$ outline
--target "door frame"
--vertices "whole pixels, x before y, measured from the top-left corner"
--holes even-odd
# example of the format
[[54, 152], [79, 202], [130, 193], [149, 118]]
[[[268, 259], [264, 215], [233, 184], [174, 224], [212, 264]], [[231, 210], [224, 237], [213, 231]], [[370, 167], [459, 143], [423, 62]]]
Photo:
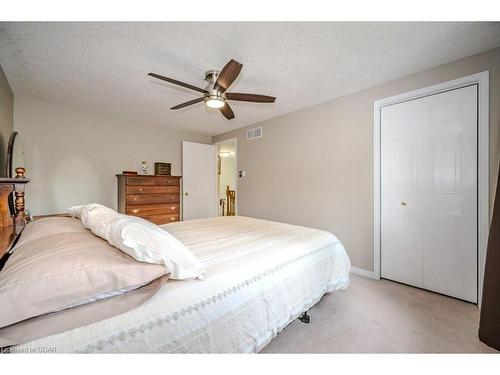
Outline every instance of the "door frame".
[[[235, 136], [234, 138], [230, 138], [220, 141], [213, 143], [214, 146], [217, 146], [221, 144], [226, 143], [233, 141], [234, 141], [235, 147], [235, 162], [236, 166], [235, 185], [235, 189], [236, 193], [235, 200], [235, 214], [237, 217], [238, 213], [238, 197], [239, 197], [237, 184], [238, 186], [238, 148], [237, 139]], [[216, 207], [219, 207], [218, 203]]]
[[381, 111], [383, 107], [435, 94], [476, 84], [478, 85], [478, 137], [477, 142], [478, 162], [478, 246], [478, 305], [481, 305], [485, 261], [490, 219], [489, 206], [489, 99], [489, 70], [405, 93], [381, 99], [374, 101], [374, 141], [373, 145], [374, 169], [373, 181], [374, 187], [374, 247], [373, 251], [374, 259], [374, 279], [380, 280], [381, 276]]

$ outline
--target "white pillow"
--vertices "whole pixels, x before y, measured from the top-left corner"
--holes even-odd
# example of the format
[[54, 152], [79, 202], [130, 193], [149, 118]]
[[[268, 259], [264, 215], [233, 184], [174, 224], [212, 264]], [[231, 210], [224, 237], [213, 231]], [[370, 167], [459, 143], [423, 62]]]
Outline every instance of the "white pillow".
[[96, 235], [106, 240], [112, 245], [139, 261], [164, 265], [170, 273], [170, 279], [204, 278], [205, 272], [204, 266], [192, 253], [189, 249], [176, 238], [159, 226], [137, 217], [120, 214], [107, 207], [94, 203], [84, 206], [75, 206], [68, 209], [70, 213], [79, 214], [83, 225]]
[[[90, 204], [77, 206], [73, 206], [68, 208], [68, 212], [69, 212], [71, 217], [80, 219], [85, 227], [89, 229], [90, 229], [86, 223], [88, 217], [87, 213], [91, 210], [96, 208], [100, 208], [109, 210], [109, 213], [115, 213], [117, 212], [113, 210], [99, 204], [95, 203]], [[103, 236], [98, 235], [101, 237]]]
[[[104, 206], [97, 203], [88, 203], [90, 204], [86, 204], [79, 206], [68, 207], [68, 211], [70, 215], [70, 216], [81, 220], [82, 223], [85, 228], [90, 229], [86, 223], [87, 219], [87, 215], [86, 215], [88, 211], [94, 208], [99, 207], [108, 208]], [[116, 211], [111, 210], [111, 208], [108, 209], [115, 213]], [[97, 235], [101, 238], [103, 236]]]
[[73, 206], [68, 208], [68, 211], [71, 217], [76, 218], [80, 218], [81, 216], [82, 210], [86, 207], [91, 205], [81, 205], [79, 206]]

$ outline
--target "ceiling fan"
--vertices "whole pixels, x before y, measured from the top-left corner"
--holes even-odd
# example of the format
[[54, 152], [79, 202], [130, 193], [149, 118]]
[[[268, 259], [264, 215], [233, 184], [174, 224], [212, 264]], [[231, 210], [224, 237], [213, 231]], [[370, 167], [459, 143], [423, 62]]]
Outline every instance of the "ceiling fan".
[[212, 108], [219, 109], [222, 114], [229, 120], [235, 117], [234, 113], [226, 100], [228, 100], [263, 103], [273, 103], [276, 98], [271, 96], [243, 93], [225, 92], [238, 76], [243, 66], [244, 65], [232, 59], [223, 67], [222, 71], [214, 70], [210, 70], [205, 73], [205, 80], [209, 82], [207, 86], [203, 89], [187, 83], [153, 73], [149, 73], [148, 75], [177, 85], [203, 93], [202, 97], [182, 103], [171, 108], [173, 110], [182, 108], [204, 101], [207, 107]]

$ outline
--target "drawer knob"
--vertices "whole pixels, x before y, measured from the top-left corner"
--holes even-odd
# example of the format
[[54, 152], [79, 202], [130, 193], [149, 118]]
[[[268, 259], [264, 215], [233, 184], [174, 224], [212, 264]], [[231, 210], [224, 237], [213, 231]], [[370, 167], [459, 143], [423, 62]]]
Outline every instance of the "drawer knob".
[[137, 213], [140, 211], [138, 209], [134, 209], [133, 208], [132, 213]]
[[139, 183], [143, 183], [143, 179], [139, 179]]
[[175, 210], [175, 206], [171, 206], [171, 210]]
[[175, 221], [175, 217], [171, 217], [170, 219], [171, 221]]

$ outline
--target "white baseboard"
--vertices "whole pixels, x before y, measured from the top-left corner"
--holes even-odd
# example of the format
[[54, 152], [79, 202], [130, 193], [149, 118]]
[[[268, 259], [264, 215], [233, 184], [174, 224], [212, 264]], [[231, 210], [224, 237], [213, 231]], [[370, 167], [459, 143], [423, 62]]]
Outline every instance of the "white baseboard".
[[369, 271], [364, 269], [351, 266], [351, 273], [365, 277], [374, 279], [374, 273], [373, 271]]

